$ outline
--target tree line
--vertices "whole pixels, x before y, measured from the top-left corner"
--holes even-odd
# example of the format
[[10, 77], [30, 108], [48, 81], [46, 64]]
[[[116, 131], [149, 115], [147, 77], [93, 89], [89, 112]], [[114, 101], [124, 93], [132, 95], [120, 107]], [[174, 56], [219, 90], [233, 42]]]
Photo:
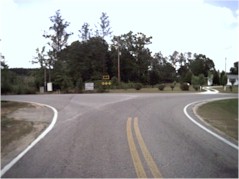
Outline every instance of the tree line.
[[[119, 87], [123, 84], [135, 83], [152, 86], [163, 83], [171, 83], [176, 82], [192, 84], [196, 88], [200, 85], [206, 83], [206, 78], [212, 77], [214, 85], [222, 85], [223, 76], [226, 76], [225, 72], [221, 73], [215, 69], [214, 61], [203, 54], [199, 54], [188, 52], [185, 53], [174, 51], [172, 55], [165, 56], [160, 52], [153, 54], [147, 46], [152, 43], [152, 37], [139, 32], [135, 33], [131, 31], [122, 35], [112, 36], [112, 31], [109, 18], [105, 12], [101, 14], [99, 25], [95, 30], [91, 29], [89, 24], [86, 22], [82, 25], [78, 35], [79, 39], [74, 41], [70, 45], [67, 43], [69, 38], [73, 33], [66, 30], [70, 24], [68, 21], [64, 20], [59, 10], [57, 10], [54, 15], [49, 18], [53, 25], [49, 27], [49, 30], [44, 32], [43, 36], [47, 41], [46, 46], [36, 49], [36, 56], [32, 59], [32, 63], [36, 63], [40, 64], [40, 69], [37, 69], [30, 73], [34, 81], [32, 86], [37, 89], [41, 86], [46, 86], [46, 82], [53, 82], [55, 89], [60, 89], [64, 91], [81, 91], [83, 87], [84, 82], [95, 82], [99, 88], [103, 86], [99, 85], [103, 75], [109, 75], [113, 83], [113, 87]], [[118, 63], [120, 59], [120, 77], [118, 74]], [[2, 80], [2, 85], [8, 83], [6, 76], [6, 80]], [[1, 69], [9, 69], [5, 66], [1, 65]], [[108, 43], [106, 39], [111, 39]], [[10, 72], [13, 74], [16, 72]]]

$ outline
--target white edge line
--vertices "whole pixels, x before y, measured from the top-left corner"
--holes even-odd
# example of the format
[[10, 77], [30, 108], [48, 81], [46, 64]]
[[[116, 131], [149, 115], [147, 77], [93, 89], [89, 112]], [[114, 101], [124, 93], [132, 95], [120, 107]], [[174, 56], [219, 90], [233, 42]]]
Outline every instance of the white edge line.
[[[184, 112], [187, 117], [195, 124], [199, 127], [207, 132], [217, 138], [223, 142], [227, 144], [235, 149], [239, 150], [238, 146], [229, 141], [228, 140], [213, 132], [204, 126], [199, 123], [194, 119], [187, 113], [187, 108], [193, 104], [201, 102], [204, 102], [202, 101], [196, 101], [198, 102], [193, 102], [189, 104], [184, 107]], [[222, 98], [218, 99], [215, 100], [225, 99], [229, 99], [227, 98]], [[210, 100], [205, 100], [208, 101]]]
[[45, 106], [53, 110], [54, 114], [51, 124], [47, 127], [45, 131], [38, 136], [29, 146], [16, 157], [10, 162], [5, 166], [4, 167], [1, 171], [1, 175], [0, 175], [1, 177], [14, 165], [31, 149], [32, 148], [43, 138], [45, 137], [47, 133], [51, 131], [55, 124], [57, 120], [58, 114], [57, 110], [53, 107], [45, 104], [43, 104], [32, 102], [20, 101], [18, 102], [23, 102], [35, 104], [42, 106]]

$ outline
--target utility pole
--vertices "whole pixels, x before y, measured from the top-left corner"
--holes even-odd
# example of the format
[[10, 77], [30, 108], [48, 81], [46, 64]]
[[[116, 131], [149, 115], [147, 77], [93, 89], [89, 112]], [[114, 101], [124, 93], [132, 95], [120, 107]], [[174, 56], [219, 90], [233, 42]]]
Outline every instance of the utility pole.
[[226, 64], [227, 58], [225, 58], [225, 74], [226, 72]]
[[114, 43], [114, 45], [117, 50], [117, 57], [118, 63], [117, 67], [118, 77], [118, 84], [121, 80], [120, 69], [120, 54], [121, 56], [120, 48], [119, 37], [117, 37]]
[[121, 80], [120, 75], [120, 58], [121, 52], [119, 50], [119, 45], [117, 49], [118, 53], [118, 82], [122, 81]]
[[44, 68], [44, 92], [48, 91], [47, 90], [47, 86], [46, 77], [46, 65]]

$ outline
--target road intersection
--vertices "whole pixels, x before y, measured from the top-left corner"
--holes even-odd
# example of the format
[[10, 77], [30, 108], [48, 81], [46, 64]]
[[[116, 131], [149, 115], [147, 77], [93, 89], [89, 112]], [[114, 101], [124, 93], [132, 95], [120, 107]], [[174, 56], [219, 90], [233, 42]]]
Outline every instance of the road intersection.
[[[14, 165], [7, 171], [3, 177], [18, 178], [16, 177], [33, 178], [37, 177], [46, 178], [58, 178], [62, 177], [71, 178], [71, 177], [80, 178], [90, 177], [115, 178], [119, 177], [126, 178], [146, 177], [183, 178], [205, 177], [210, 178], [222, 177], [223, 178], [238, 177], [238, 150], [212, 136], [191, 122], [184, 113], [184, 107], [190, 103], [197, 101], [209, 99], [229, 97], [237, 97], [237, 94], [233, 95], [223, 94], [210, 94], [200, 95], [195, 93], [175, 94], [85, 94], [53, 95], [33, 95], [11, 96], [2, 96], [2, 100], [18, 100], [36, 102], [46, 104], [54, 107], [58, 112], [57, 122], [50, 132], [30, 150]], [[193, 110], [189, 107], [188, 112], [190, 116], [193, 116]]]

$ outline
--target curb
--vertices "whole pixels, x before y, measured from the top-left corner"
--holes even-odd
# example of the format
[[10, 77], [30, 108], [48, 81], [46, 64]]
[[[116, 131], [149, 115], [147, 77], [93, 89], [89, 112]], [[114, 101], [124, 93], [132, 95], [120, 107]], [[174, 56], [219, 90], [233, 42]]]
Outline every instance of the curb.
[[53, 110], [54, 113], [52, 121], [48, 127], [33, 141], [30, 145], [19, 154], [10, 162], [1, 169], [1, 173], [0, 175], [1, 177], [12, 167], [29, 151], [32, 148], [42, 139], [51, 131], [55, 124], [57, 120], [58, 114], [57, 110], [53, 107], [49, 105], [33, 102], [25, 101], [9, 100], [7, 101], [11, 101], [22, 102], [34, 104], [47, 107]]

